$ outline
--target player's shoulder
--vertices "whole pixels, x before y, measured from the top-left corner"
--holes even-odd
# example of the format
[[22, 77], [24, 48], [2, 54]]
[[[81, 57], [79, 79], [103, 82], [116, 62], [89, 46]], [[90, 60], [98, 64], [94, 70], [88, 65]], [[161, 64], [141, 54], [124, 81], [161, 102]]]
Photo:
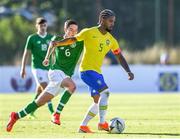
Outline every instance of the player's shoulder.
[[92, 27], [87, 29], [92, 32], [97, 31], [98, 27], [96, 26], [94, 26]]
[[86, 28], [82, 29], [82, 32], [91, 32], [98, 29], [97, 28], [95, 25], [94, 27]]
[[28, 40], [31, 40], [37, 38], [37, 34], [36, 33], [32, 33], [34, 34], [30, 34], [28, 37]]
[[108, 36], [109, 36], [111, 40], [117, 41], [117, 39], [109, 32], [108, 31]]
[[38, 34], [35, 33], [31, 34], [27, 37], [30, 37], [28, 38], [37, 37], [37, 35]]
[[63, 35], [61, 35], [57, 34], [59, 35], [54, 35], [52, 38], [52, 40], [62, 40], [63, 39]]

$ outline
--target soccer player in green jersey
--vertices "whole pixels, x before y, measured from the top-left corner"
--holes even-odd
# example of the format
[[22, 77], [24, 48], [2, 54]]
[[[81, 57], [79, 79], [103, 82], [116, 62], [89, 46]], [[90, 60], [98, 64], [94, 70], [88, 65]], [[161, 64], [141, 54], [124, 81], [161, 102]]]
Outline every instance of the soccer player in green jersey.
[[[76, 88], [75, 84], [71, 78], [69, 78], [73, 75], [75, 67], [78, 61], [80, 56], [83, 49], [83, 41], [79, 41], [71, 45], [68, 46], [70, 47], [57, 47], [54, 52], [55, 52], [55, 63], [51, 65], [49, 73], [50, 80], [50, 84], [48, 86], [45, 90], [47, 92], [51, 93], [53, 96], [59, 92], [57, 91], [61, 88], [60, 87], [66, 88], [61, 98], [55, 113], [53, 114], [52, 118], [52, 122], [59, 125], [61, 124], [60, 121], [60, 114], [65, 105], [69, 99], [71, 95], [75, 90]], [[64, 36], [57, 36], [52, 39], [55, 40], [57, 41], [65, 38], [72, 37], [77, 34], [78, 28], [76, 21], [72, 20], [68, 20], [65, 22], [64, 29], [65, 33]], [[48, 57], [44, 58], [47, 59], [47, 58]]]
[[[99, 112], [99, 118], [98, 129], [100, 130], [104, 130], [109, 131], [109, 126], [107, 122], [106, 121], [106, 114], [108, 106], [108, 100], [110, 92], [102, 74], [101, 67], [103, 63], [103, 60], [106, 54], [111, 50], [116, 57], [118, 61], [127, 73], [129, 81], [134, 79], [134, 75], [131, 71], [124, 57], [117, 41], [112, 35], [110, 32], [113, 28], [115, 21], [115, 15], [113, 11], [108, 9], [106, 9], [102, 11], [101, 12], [99, 16], [99, 24], [100, 25], [89, 28], [84, 29], [74, 37], [69, 38], [59, 41], [55, 41], [51, 42], [51, 49], [52, 49], [59, 46], [60, 47], [64, 47], [74, 43], [77, 41], [84, 41], [84, 50], [82, 60], [80, 66], [80, 75], [82, 80], [88, 85], [93, 101], [92, 105], [89, 108], [79, 128], [79, 132], [86, 133], [93, 133], [87, 125], [92, 118]], [[48, 48], [48, 51], [50, 54], [51, 50], [50, 52]], [[46, 62], [48, 63], [48, 59]]]
[[[26, 43], [23, 56], [22, 61], [21, 71], [20, 74], [22, 78], [25, 78], [26, 74], [26, 63], [30, 55], [31, 57], [31, 62], [32, 72], [33, 74], [37, 85], [36, 89], [37, 95], [36, 93], [35, 99], [40, 95], [47, 85], [48, 83], [48, 74], [49, 66], [45, 67], [42, 63], [46, 54], [50, 42], [53, 36], [53, 35], [47, 33], [47, 23], [46, 19], [40, 17], [36, 19], [36, 25], [37, 33], [35, 33], [29, 36], [26, 42]], [[53, 109], [53, 107], [51, 101], [49, 101], [48, 104], [48, 108], [51, 114], [54, 112]], [[30, 117], [35, 118], [34, 113], [35, 112], [31, 112], [30, 115]]]
[[[60, 90], [60, 88], [64, 88], [65, 90], [61, 98], [58, 106], [56, 111], [53, 115], [52, 120], [52, 122], [59, 125], [60, 123], [60, 114], [64, 106], [68, 101], [71, 96], [74, 92], [76, 88], [75, 84], [71, 78], [69, 78], [73, 75], [75, 67], [77, 63], [83, 49], [83, 41], [78, 41], [74, 44], [68, 46], [70, 47], [62, 47], [57, 48], [54, 50], [55, 54], [55, 63], [51, 63], [50, 65], [50, 69], [48, 74], [49, 78], [49, 82], [48, 85], [40, 96], [34, 101], [28, 104], [25, 108], [18, 112], [12, 112], [10, 116], [9, 122], [8, 122], [6, 130], [10, 132], [13, 126], [17, 120], [24, 117], [28, 114], [35, 110], [49, 101], [57, 95]], [[78, 28], [76, 21], [72, 20], [67, 20], [65, 23], [64, 28], [65, 32], [64, 36], [57, 36], [53, 39], [56, 40], [60, 40], [64, 38], [71, 37], [77, 34]], [[49, 54], [48, 54], [45, 59], [49, 59]]]

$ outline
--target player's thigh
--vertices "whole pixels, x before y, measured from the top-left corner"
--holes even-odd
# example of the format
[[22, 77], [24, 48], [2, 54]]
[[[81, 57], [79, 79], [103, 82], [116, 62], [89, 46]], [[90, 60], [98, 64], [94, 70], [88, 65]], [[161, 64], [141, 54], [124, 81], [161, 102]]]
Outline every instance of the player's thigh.
[[53, 95], [54, 96], [56, 96], [61, 90], [61, 84], [63, 80], [67, 78], [67, 77], [64, 73], [63, 71], [59, 70], [49, 70], [48, 77], [49, 75], [49, 82], [47, 86], [44, 91], [49, 93]]
[[103, 75], [91, 70], [87, 70], [89, 71], [84, 71], [80, 73], [81, 77], [82, 80], [89, 86], [90, 90], [100, 91], [101, 92], [103, 90], [108, 88], [108, 87], [104, 80]]
[[44, 89], [46, 87], [49, 80], [48, 79], [48, 70], [40, 69], [32, 69], [32, 72], [34, 76], [35, 80], [37, 84], [38, 85], [42, 86]]

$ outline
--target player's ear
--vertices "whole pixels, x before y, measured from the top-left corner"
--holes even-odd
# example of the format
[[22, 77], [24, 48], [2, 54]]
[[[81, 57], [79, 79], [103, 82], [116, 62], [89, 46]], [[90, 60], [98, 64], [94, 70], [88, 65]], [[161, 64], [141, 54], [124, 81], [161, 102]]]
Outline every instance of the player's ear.
[[36, 29], [38, 29], [38, 24], [35, 25]]
[[100, 22], [102, 23], [100, 24], [104, 24], [104, 23], [106, 19], [102, 17]]

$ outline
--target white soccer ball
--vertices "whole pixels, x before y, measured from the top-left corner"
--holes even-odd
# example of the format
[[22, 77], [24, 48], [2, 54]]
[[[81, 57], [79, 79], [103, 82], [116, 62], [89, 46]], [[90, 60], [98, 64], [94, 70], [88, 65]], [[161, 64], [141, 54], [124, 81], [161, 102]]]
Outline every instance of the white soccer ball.
[[114, 117], [116, 118], [111, 119], [109, 125], [110, 129], [110, 133], [115, 134], [119, 134], [123, 132], [125, 128], [125, 124], [124, 120], [118, 117]]

